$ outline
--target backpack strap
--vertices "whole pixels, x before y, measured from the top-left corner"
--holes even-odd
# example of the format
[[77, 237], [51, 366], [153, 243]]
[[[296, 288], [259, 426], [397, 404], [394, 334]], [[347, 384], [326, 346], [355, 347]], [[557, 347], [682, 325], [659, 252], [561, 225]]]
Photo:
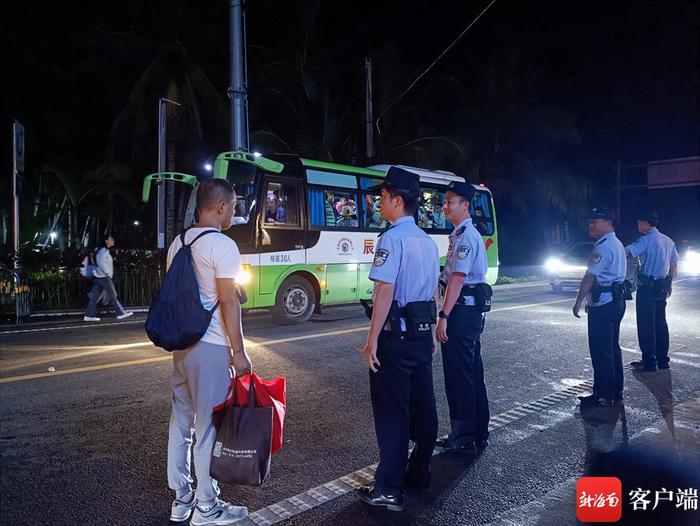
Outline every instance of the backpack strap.
[[199, 239], [205, 235], [212, 233], [220, 233], [220, 231], [218, 230], [208, 230], [201, 233], [190, 242], [187, 246], [191, 246]]
[[[183, 231], [180, 235], [182, 246], [191, 247], [197, 240], [205, 235], [212, 233], [220, 233], [220, 230], [208, 230], [201, 233], [197, 236], [188, 244], [185, 243], [184, 238], [185, 234], [189, 228]], [[213, 314], [219, 306], [219, 300], [217, 297], [217, 301], [210, 311]]]
[[188, 230], [194, 227], [190, 227], [182, 231], [180, 235], [180, 239], [182, 246], [186, 246], [189, 247], [193, 245], [197, 240], [207, 234], [212, 233], [220, 233], [220, 230], [208, 230], [201, 233], [197, 236], [188, 244], [185, 241], [185, 235]]

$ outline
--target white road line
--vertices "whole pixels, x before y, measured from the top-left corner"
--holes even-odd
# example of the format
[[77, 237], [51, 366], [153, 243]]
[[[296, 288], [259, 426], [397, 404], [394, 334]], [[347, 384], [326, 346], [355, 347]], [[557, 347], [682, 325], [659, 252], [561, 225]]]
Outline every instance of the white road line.
[[[145, 323], [145, 320], [139, 319], [126, 322], [102, 323], [91, 323], [85, 322], [80, 325], [65, 326], [28, 329], [21, 329], [5, 331], [0, 331], [0, 336], [7, 334], [18, 334], [53, 331], [61, 330], [80, 329], [111, 326]], [[491, 309], [491, 313], [539, 306], [558, 303], [568, 301], [573, 301], [571, 297], [562, 299], [538, 303]], [[295, 341], [291, 339], [287, 341]], [[361, 328], [356, 329], [361, 331]]]
[[[238, 524], [242, 526], [270, 526], [276, 524], [352, 492], [358, 487], [372, 482], [377, 465], [376, 463], [346, 475], [265, 507], [252, 513], [245, 519]], [[493, 417], [489, 425], [489, 432], [500, 428], [557, 404], [562, 401], [551, 395], [562, 395], [565, 399], [584, 392], [592, 388], [592, 380], [585, 381], [581, 380], [578, 384], [517, 407]], [[534, 404], [543, 405], [542, 409], [533, 410]], [[516, 413], [525, 413], [523, 417], [512, 416]], [[440, 454], [439, 448], [434, 454]]]
[[53, 331], [57, 330], [80, 329], [109, 326], [126, 325], [135, 324], [139, 323], [143, 324], [146, 320], [132, 320], [125, 322], [101, 323], [85, 322], [80, 325], [69, 326], [49, 327], [29, 329], [24, 329], [5, 331], [0, 331], [0, 336], [7, 334], [16, 334], [40, 332]]

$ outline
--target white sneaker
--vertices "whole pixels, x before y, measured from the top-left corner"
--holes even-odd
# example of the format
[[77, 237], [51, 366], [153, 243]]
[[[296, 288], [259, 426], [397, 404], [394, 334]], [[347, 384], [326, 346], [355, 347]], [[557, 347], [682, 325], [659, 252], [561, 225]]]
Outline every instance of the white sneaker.
[[133, 315], [134, 313], [130, 311], [126, 311], [126, 312], [122, 314], [117, 316], [117, 319], [120, 320], [127, 318]]
[[190, 524], [193, 526], [221, 526], [235, 524], [248, 516], [248, 508], [241, 506], [236, 506], [218, 499], [214, 504], [208, 507], [196, 505]]
[[100, 318], [98, 317], [94, 317], [84, 316], [83, 320], [87, 322], [95, 322], [100, 321]]
[[[184, 499], [175, 499], [172, 504], [171, 510], [170, 521], [175, 522], [182, 522], [187, 521], [196, 505], [197, 501], [194, 495], [194, 492], [190, 492]], [[188, 496], [190, 500], [186, 500]]]

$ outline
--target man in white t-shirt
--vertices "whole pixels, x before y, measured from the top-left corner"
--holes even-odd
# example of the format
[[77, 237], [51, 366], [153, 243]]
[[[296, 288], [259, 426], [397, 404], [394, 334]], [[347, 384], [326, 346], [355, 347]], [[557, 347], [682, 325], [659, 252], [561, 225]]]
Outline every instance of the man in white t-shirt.
[[[212, 408], [224, 402], [230, 385], [232, 366], [237, 377], [251, 372], [252, 366], [244, 346], [241, 321], [241, 308], [235, 282], [239, 270], [240, 256], [236, 243], [225, 234], [208, 234], [192, 245], [193, 264], [198, 283], [203, 306], [210, 311], [219, 300], [219, 306], [212, 317], [209, 327], [199, 342], [187, 349], [173, 352], [174, 371], [172, 378], [173, 402], [168, 445], [168, 485], [177, 494], [172, 506], [170, 520], [176, 522], [186, 521], [192, 515], [191, 524], [195, 526], [235, 524], [247, 515], [247, 508], [230, 504], [218, 499], [219, 491], [218, 482], [210, 477], [210, 463], [216, 432], [212, 420]], [[185, 233], [185, 243], [189, 243], [203, 231], [227, 229], [232, 225], [236, 196], [233, 187], [224, 179], [208, 179], [199, 186], [197, 196], [199, 221]], [[168, 267], [182, 244], [179, 235], [170, 246], [167, 259]], [[195, 493], [191, 473], [191, 448], [193, 450], [197, 487]], [[196, 437], [196, 444], [192, 447], [193, 433]]]

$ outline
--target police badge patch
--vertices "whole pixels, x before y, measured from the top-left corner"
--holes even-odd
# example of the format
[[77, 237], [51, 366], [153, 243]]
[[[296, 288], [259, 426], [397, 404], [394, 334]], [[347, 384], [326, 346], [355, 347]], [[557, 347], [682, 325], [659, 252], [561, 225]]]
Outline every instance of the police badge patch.
[[470, 251], [470, 247], [466, 245], [460, 245], [457, 249], [457, 258], [461, 260], [461, 259], [465, 259], [468, 255]]
[[377, 249], [375, 255], [375, 257], [373, 263], [374, 266], [379, 266], [383, 265], [386, 261], [388, 257], [389, 253], [389, 251], [385, 249]]
[[592, 253], [589, 258], [589, 266], [594, 265], [598, 263], [602, 260], [602, 254], [596, 253]]

